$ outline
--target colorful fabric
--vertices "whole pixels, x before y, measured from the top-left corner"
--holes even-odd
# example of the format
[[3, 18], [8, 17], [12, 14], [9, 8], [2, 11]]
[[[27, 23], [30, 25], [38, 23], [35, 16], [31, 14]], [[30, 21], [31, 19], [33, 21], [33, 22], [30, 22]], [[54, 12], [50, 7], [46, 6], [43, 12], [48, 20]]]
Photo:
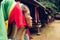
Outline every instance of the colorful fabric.
[[1, 4], [2, 6], [2, 10], [4, 17], [5, 25], [6, 31], [8, 28], [8, 14], [10, 13], [8, 13], [12, 4], [14, 3], [14, 0], [3, 0]]
[[27, 34], [25, 34], [25, 36], [24, 40], [29, 40], [29, 35]]
[[26, 33], [28, 36], [26, 37], [30, 39], [28, 40], [32, 40], [30, 38], [31, 35], [30, 34], [29, 28], [26, 29]]
[[11, 7], [12, 5], [15, 1], [11, 0], [3, 0], [1, 6], [2, 4], [2, 8], [5, 21], [8, 19], [8, 15]]
[[0, 40], [8, 40], [7, 35], [5, 28], [4, 19], [2, 7], [1, 2], [0, 4]]
[[3, 0], [2, 5], [3, 9], [2, 7], [3, 10], [5, 22], [7, 19], [8, 21], [7, 25], [8, 24], [9, 24], [13, 22], [14, 20], [17, 26], [16, 27], [20, 28], [21, 26], [25, 26], [26, 25], [24, 17], [22, 13], [22, 11], [20, 7], [20, 3], [18, 2], [16, 2], [12, 0]]
[[[3, 23], [2, 24], [4, 24], [4, 21], [6, 21], [7, 20], [6, 24], [7, 23], [7, 26], [8, 26], [8, 24], [12, 23], [13, 21], [15, 21], [16, 25], [17, 28], [21, 28], [21, 27], [26, 26], [25, 19], [24, 19], [24, 16], [23, 16], [22, 9], [20, 8], [20, 3], [19, 2], [16, 2], [12, 0], [4, 0], [2, 1], [1, 6], [3, 7], [1, 9], [3, 10], [1, 11], [4, 16], [4, 20], [2, 19], [1, 20], [3, 20]], [[4, 28], [6, 27], [4, 25], [3, 26], [1, 25], [1, 22], [0, 23], [1, 26], [3, 27], [0, 29], [1, 30], [0, 32], [1, 32], [1, 36], [3, 36], [1, 37], [1, 40], [7, 40], [6, 31]], [[3, 28], [4, 30], [2, 31], [2, 28]], [[2, 34], [2, 32], [5, 32]], [[2, 16], [1, 16], [2, 17]], [[5, 30], [5, 31], [4, 31]], [[5, 34], [4, 34], [5, 33]], [[3, 39], [2, 38], [3, 38]]]
[[13, 22], [14, 20], [16, 22], [17, 28], [21, 28], [22, 26], [26, 26], [26, 23], [23, 15], [22, 10], [20, 7], [20, 3], [18, 1], [17, 3], [14, 7], [10, 13], [9, 18], [9, 23]]
[[8, 20], [5, 21], [5, 25], [6, 27], [5, 28], [8, 33]]

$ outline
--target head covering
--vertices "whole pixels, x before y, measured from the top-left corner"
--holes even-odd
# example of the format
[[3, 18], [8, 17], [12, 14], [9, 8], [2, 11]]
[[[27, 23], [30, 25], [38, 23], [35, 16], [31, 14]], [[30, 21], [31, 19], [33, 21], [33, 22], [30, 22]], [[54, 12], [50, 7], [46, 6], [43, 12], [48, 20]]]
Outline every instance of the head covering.
[[[20, 2], [16, 2], [13, 0], [3, 0], [2, 3], [2, 8], [4, 16], [5, 22], [7, 19], [9, 24], [13, 22], [14, 20], [18, 28], [22, 27], [20, 26], [25, 26], [26, 25], [24, 17], [22, 13], [22, 11], [20, 7]], [[15, 4], [16, 4], [16, 5], [15, 6]]]
[[5, 25], [6, 31], [8, 28], [8, 17], [12, 4], [16, 1], [12, 0], [4, 0], [1, 2], [1, 6], [2, 8], [1, 7], [4, 17]]
[[7, 15], [8, 17], [8, 13], [10, 9], [10, 8], [15, 1], [13, 0], [3, 0], [2, 3], [1, 3], [4, 16], [4, 19], [7, 20], [8, 19]]
[[0, 40], [8, 40], [6, 30], [5, 29], [4, 18], [2, 8], [1, 2], [0, 4]]
[[[18, 28], [21, 28], [22, 26], [26, 26], [26, 22], [25, 22], [25, 19], [23, 13], [22, 12], [21, 6], [19, 2], [16, 2], [16, 4], [12, 11], [10, 12], [10, 16], [9, 16], [9, 23], [11, 23], [14, 20], [15, 21]], [[13, 18], [13, 19], [12, 18]], [[12, 20], [11, 20], [12, 19]]]

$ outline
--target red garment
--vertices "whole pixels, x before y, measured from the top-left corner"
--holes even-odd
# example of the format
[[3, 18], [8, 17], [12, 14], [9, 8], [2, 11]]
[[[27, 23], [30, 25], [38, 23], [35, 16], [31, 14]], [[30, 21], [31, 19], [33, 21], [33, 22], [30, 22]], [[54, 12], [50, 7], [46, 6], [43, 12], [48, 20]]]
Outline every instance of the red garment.
[[16, 25], [17, 28], [21, 28], [22, 26], [26, 26], [26, 24], [25, 19], [23, 15], [22, 10], [20, 7], [20, 3], [18, 1], [17, 3], [11, 12], [10, 11], [9, 20], [8, 19], [9, 23], [13, 23], [11, 22], [15, 21]]
[[29, 38], [29, 40], [31, 40], [30, 36], [31, 37], [29, 29], [27, 27], [26, 32], [28, 34]]

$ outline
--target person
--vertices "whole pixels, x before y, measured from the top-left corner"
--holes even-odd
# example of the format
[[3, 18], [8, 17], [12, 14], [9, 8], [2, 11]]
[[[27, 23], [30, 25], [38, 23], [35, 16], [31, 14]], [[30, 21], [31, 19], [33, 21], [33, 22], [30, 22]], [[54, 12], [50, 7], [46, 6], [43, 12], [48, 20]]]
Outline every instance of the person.
[[8, 40], [7, 34], [5, 29], [4, 18], [2, 10], [2, 5], [1, 4], [2, 0], [0, 0], [0, 40]]
[[[22, 5], [22, 10], [24, 14], [26, 21], [27, 25], [25, 26], [27, 26], [26, 30], [29, 36], [29, 38], [32, 38], [29, 31], [29, 28], [32, 28], [32, 17], [30, 16], [30, 12], [29, 8], [25, 5], [23, 7]], [[24, 10], [24, 8], [25, 8], [25, 9]]]
[[[18, 40], [21, 38], [21, 35], [25, 34], [24, 33], [22, 34], [23, 30], [25, 33], [26, 30], [25, 31], [25, 26], [30, 22], [28, 22], [26, 21], [25, 23], [25, 19], [26, 20], [22, 12], [21, 5], [20, 7], [20, 2], [16, 2], [13, 0], [3, 0], [2, 5], [3, 8], [2, 8], [4, 15], [5, 23], [8, 25], [8, 38], [16, 39], [15, 38]], [[23, 38], [23, 36], [21, 40], [25, 39]], [[26, 22], [27, 22], [27, 23], [26, 25]], [[7, 24], [7, 23], [8, 23], [9, 24]]]
[[14, 39], [17, 32], [17, 30], [26, 25], [24, 17], [22, 13], [22, 10], [20, 6], [20, 2], [16, 2], [13, 0], [3, 0], [1, 4], [2, 6], [2, 10], [4, 17], [5, 25], [7, 32], [8, 38], [10, 38]]
[[[20, 37], [20, 40], [30, 40], [30, 35], [29, 28], [33, 27], [32, 26], [32, 17], [30, 16], [30, 12], [29, 8], [25, 5], [21, 3], [20, 5], [22, 9], [22, 12], [24, 16], [26, 22], [26, 26], [24, 27], [25, 26], [21, 27], [22, 28], [18, 30], [16, 38], [18, 40]], [[25, 36], [24, 37], [24, 35], [25, 35]]]

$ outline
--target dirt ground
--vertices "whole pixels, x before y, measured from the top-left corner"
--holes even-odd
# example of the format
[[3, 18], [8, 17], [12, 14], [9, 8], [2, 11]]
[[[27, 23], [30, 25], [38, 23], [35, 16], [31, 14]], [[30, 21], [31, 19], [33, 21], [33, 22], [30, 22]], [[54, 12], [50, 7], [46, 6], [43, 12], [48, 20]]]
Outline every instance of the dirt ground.
[[60, 20], [55, 20], [54, 22], [50, 23], [43, 28], [42, 29], [40, 33], [40, 35], [32, 35], [33, 39], [31, 40], [60, 40]]

